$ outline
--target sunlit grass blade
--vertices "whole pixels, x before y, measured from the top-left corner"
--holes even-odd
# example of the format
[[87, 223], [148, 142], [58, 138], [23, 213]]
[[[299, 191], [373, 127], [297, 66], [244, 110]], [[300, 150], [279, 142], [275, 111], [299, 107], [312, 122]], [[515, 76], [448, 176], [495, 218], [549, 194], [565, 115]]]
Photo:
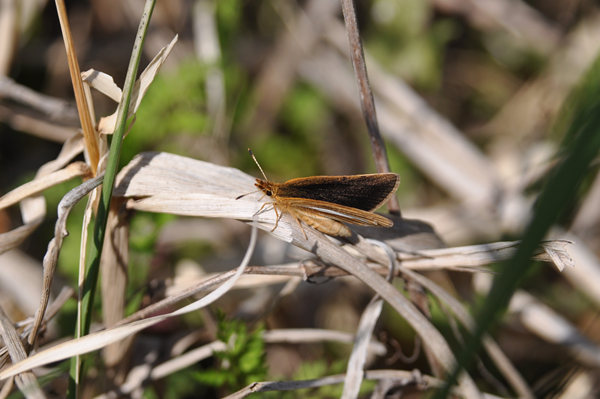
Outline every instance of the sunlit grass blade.
[[[98, 278], [100, 262], [111, 198], [122, 146], [122, 142], [126, 127], [128, 112], [142, 51], [144, 40], [155, 3], [155, 0], [147, 0], [145, 5], [133, 48], [123, 89], [123, 97], [118, 109], [116, 128], [112, 138], [105, 174], [100, 201], [94, 227], [94, 238], [90, 250], [90, 263], [86, 272], [82, 295], [82, 313], [80, 317], [81, 323], [76, 333], [76, 337], [87, 335], [91, 322], [92, 306]], [[74, 398], [77, 394], [77, 386], [80, 364], [77, 357], [72, 359], [70, 375], [69, 397]]]

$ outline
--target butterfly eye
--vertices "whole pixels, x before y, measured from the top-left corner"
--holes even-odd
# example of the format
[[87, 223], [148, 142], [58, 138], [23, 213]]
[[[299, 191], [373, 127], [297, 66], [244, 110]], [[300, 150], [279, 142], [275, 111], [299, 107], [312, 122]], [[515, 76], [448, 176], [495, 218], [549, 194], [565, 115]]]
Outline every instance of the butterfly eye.
[[266, 193], [267, 196], [272, 196], [272, 191], [271, 190], [267, 190]]

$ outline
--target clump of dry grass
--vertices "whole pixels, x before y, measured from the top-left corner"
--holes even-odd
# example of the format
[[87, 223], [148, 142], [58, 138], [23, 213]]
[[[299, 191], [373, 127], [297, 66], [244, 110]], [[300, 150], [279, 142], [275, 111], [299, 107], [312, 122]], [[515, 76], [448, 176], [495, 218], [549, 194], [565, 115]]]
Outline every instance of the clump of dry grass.
[[[13, 380], [27, 397], [45, 397], [32, 370], [63, 360], [102, 349], [104, 365], [115, 372], [110, 387], [99, 393], [102, 397], [139, 392], [151, 381], [161, 379], [226, 349], [230, 342], [212, 341], [188, 350], [173, 350], [168, 359], [150, 360], [140, 368], [127, 364], [138, 332], [201, 309], [243, 288], [255, 290], [283, 285], [273, 302], [297, 290], [302, 281], [350, 276], [373, 295], [352, 334], [332, 330], [279, 328], [265, 331], [261, 336], [267, 344], [334, 341], [352, 345], [346, 374], [301, 381], [258, 381], [228, 396], [237, 399], [257, 392], [293, 390], [344, 383], [343, 398], [357, 397], [362, 380], [376, 380], [383, 398], [387, 387], [402, 388], [417, 384], [422, 390], [440, 387], [457, 363], [449, 340], [431, 320], [430, 299], [448, 313], [448, 319], [471, 332], [477, 326], [466, 305], [459, 301], [434, 273], [458, 272], [473, 274], [474, 288], [484, 295], [489, 289], [490, 265], [511, 259], [520, 242], [498, 241], [485, 244], [445, 246], [440, 236], [452, 244], [523, 230], [530, 218], [533, 199], [525, 190], [551, 167], [548, 152], [542, 151], [541, 160], [519, 159], [524, 165], [516, 165], [510, 156], [493, 157], [481, 151], [407, 85], [375, 64], [369, 70], [373, 92], [367, 81], [357, 28], [336, 20], [337, 7], [317, 1], [307, 4], [307, 13], [319, 27], [303, 24], [305, 15], [289, 23], [291, 37], [308, 37], [306, 47], [320, 46], [317, 52], [306, 48], [297, 64], [282, 61], [295, 52], [282, 44], [274, 54], [269, 69], [289, 78], [291, 72], [318, 87], [341, 107], [366, 114], [377, 163], [384, 169], [387, 162], [378, 129], [387, 141], [401, 149], [414, 165], [456, 200], [452, 205], [442, 204], [425, 209], [402, 209], [402, 216], [392, 215], [393, 229], [355, 228], [347, 241], [330, 237], [298, 224], [284, 213], [275, 230], [276, 214], [271, 211], [261, 212], [265, 199], [255, 190], [253, 177], [237, 169], [164, 152], [141, 152], [119, 171], [108, 209], [104, 242], [94, 244], [102, 250], [102, 321], [95, 332], [40, 347], [38, 339], [71, 293], [65, 291], [51, 302], [51, 290], [71, 208], [84, 198], [88, 199], [81, 237], [79, 299], [89, 283], [84, 281], [89, 222], [95, 218], [109, 150], [106, 137], [119, 126], [118, 111], [96, 122], [89, 90], [94, 89], [118, 103], [121, 110], [127, 100], [131, 105], [122, 122], [135, 115], [145, 93], [174, 47], [178, 37], [159, 51], [138, 79], [129, 100], [109, 75], [95, 70], [79, 73], [74, 46], [66, 40], [68, 58], [83, 132], [67, 139], [56, 159], [40, 167], [34, 179], [0, 197], [0, 209], [19, 204], [24, 224], [0, 235], [0, 253], [14, 250], [38, 228], [47, 215], [42, 191], [78, 177], [86, 181], [62, 197], [54, 232], [43, 260], [42, 287], [37, 311], [15, 324], [0, 307], [0, 333], [5, 345], [0, 351], [5, 366], [0, 371], [3, 396], [11, 392]], [[252, 226], [250, 242], [241, 262], [223, 271], [192, 278], [182, 287], [173, 286], [166, 296], [126, 317], [130, 215], [138, 211], [243, 221]], [[524, 291], [517, 291], [508, 309], [532, 335], [568, 349], [574, 360], [589, 368], [599, 365], [597, 345], [549, 307]], [[552, 264], [597, 304], [598, 260], [574, 233], [584, 233], [585, 221], [578, 220], [570, 234], [556, 228], [540, 246], [534, 258]], [[421, 374], [399, 370], [369, 370], [371, 357], [390, 355], [384, 345], [372, 336], [385, 302], [421, 337], [429, 369]], [[563, 96], [573, 82], [556, 82], [563, 59], [557, 56], [546, 73], [518, 94], [484, 129], [490, 134], [507, 120], [522, 118], [520, 104], [531, 104], [543, 97]], [[257, 228], [280, 241], [302, 249], [308, 259], [281, 264], [250, 265], [257, 238]], [[499, 344], [488, 334], [481, 340], [487, 355], [514, 394], [533, 398], [534, 390]], [[558, 47], [558, 40], [539, 41], [540, 29], [554, 37], [559, 33], [522, 4], [516, 10], [531, 23], [511, 25], [509, 31], [523, 33], [531, 45]], [[456, 395], [478, 397], [483, 389], [470, 369], [460, 374]], [[525, 150], [514, 147], [515, 137], [497, 142], [503, 153], [536, 151], [537, 145]], [[258, 93], [272, 90], [274, 75], [266, 72], [258, 77]], [[356, 79], [344, 58], [348, 52], [344, 34], [350, 33]], [[267, 121], [275, 105], [262, 103], [275, 100], [263, 94], [258, 105]], [[567, 53], [580, 39], [576, 30], [555, 54]], [[541, 123], [542, 114], [528, 113], [529, 127]], [[478, 6], [472, 12], [486, 14], [490, 21], [503, 21]], [[546, 104], [546, 111], [556, 115], [559, 101]], [[215, 118], [223, 117], [217, 105], [211, 109]], [[353, 89], [358, 81], [361, 89], [359, 102]], [[401, 290], [392, 280], [397, 276], [404, 282]], [[350, 11], [351, 2], [344, 2], [346, 19]], [[577, 57], [584, 64], [573, 68], [581, 72], [588, 65]], [[84, 153], [85, 162], [73, 160]], [[290, 37], [283, 37], [281, 43], [290, 43]], [[377, 119], [372, 96], [377, 100]], [[583, 211], [594, 207], [584, 202]], [[435, 229], [422, 220], [433, 221]], [[597, 211], [587, 218], [598, 218]]]

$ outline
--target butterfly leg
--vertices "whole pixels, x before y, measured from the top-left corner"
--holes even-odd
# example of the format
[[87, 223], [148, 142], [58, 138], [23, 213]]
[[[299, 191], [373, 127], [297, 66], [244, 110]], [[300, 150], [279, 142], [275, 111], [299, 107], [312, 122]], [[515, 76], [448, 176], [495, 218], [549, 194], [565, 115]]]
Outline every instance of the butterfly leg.
[[260, 214], [266, 206], [271, 205], [273, 204], [271, 203], [266, 202], [268, 203], [263, 203], [263, 204], [255, 214], [256, 215]]
[[272, 230], [270, 231], [273, 232], [278, 226], [279, 220], [281, 219], [282, 215], [282, 213], [278, 212], [276, 207], [277, 206], [273, 205], [273, 209], [276, 215], [276, 221], [274, 226]]
[[305, 239], [308, 239], [307, 236], [306, 232], [302, 223], [303, 218], [302, 220], [301, 214], [294, 210], [290, 209], [288, 213], [292, 216], [300, 228], [302, 232]]
[[294, 217], [294, 218], [298, 224], [303, 234], [305, 239], [307, 239], [307, 236], [305, 231], [299, 218], [295, 216]]

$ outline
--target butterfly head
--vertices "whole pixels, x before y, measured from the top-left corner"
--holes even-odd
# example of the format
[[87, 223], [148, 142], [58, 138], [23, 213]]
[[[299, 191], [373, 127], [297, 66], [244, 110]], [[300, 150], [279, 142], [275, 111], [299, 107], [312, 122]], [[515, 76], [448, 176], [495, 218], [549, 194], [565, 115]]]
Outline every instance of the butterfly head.
[[273, 183], [264, 180], [258, 179], [256, 179], [255, 186], [262, 191], [266, 195], [270, 197], [273, 197], [276, 193], [276, 188]]

